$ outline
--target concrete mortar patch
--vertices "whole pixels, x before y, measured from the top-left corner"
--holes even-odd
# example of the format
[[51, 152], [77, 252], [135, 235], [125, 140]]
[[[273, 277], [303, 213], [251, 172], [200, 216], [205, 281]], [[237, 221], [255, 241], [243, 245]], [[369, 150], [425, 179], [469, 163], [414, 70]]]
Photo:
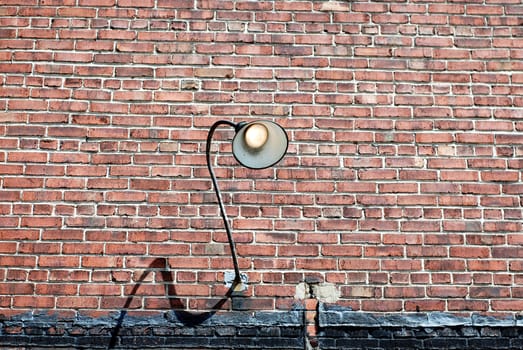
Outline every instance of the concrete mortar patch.
[[312, 288], [314, 296], [321, 302], [330, 303], [334, 303], [339, 300], [340, 296], [340, 292], [336, 286], [331, 284], [321, 284], [317, 285], [313, 285]]

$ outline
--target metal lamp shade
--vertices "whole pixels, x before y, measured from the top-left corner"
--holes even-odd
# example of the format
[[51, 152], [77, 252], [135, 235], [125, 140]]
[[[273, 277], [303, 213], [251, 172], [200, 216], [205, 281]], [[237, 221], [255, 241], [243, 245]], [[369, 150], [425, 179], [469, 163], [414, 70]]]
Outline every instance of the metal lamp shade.
[[[281, 160], [287, 151], [288, 145], [288, 138], [284, 129], [279, 125], [271, 121], [255, 121], [246, 124], [238, 130], [232, 142], [232, 147], [233, 155], [240, 164], [248, 168], [255, 169], [263, 169], [272, 166]], [[265, 128], [267, 134], [267, 138], [263, 145], [255, 148], [251, 147], [246, 139], [246, 133], [251, 127], [260, 129], [260, 125]]]

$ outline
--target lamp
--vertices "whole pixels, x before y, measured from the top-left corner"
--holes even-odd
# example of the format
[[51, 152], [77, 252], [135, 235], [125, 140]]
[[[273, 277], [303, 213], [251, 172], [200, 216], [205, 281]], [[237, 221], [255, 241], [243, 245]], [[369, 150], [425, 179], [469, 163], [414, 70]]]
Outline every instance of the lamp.
[[279, 125], [271, 121], [263, 120], [259, 121], [234, 123], [226, 120], [219, 120], [212, 125], [207, 136], [206, 149], [206, 154], [207, 166], [211, 177], [218, 201], [221, 214], [227, 235], [234, 267], [234, 272], [233, 289], [237, 286], [242, 284], [242, 276], [239, 269], [235, 245], [222, 199], [217, 180], [211, 165], [210, 153], [212, 137], [216, 129], [221, 125], [227, 125], [233, 127], [235, 131], [235, 135], [232, 141], [232, 150], [234, 158], [242, 165], [251, 169], [263, 169], [274, 165], [280, 161], [286, 153], [288, 146], [288, 138], [284, 129]]

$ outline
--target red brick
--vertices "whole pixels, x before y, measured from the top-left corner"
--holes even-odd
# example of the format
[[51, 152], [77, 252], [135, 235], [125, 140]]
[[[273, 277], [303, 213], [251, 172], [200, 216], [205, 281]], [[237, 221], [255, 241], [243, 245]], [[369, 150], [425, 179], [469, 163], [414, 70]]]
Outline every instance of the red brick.
[[281, 256], [318, 256], [319, 254], [319, 247], [317, 246], [307, 246], [301, 245], [299, 246], [283, 246], [279, 247], [278, 251], [278, 255]]
[[293, 286], [283, 286], [277, 285], [273, 286], [269, 285], [257, 285], [259, 286], [255, 286], [254, 292], [256, 296], [271, 296], [273, 297], [277, 296], [281, 297], [284, 296], [294, 296], [295, 292], [295, 287]]
[[134, 179], [136, 180], [131, 180], [130, 187], [131, 189], [140, 190], [168, 190], [170, 187], [170, 181], [168, 180], [138, 179]]
[[[92, 314], [126, 306], [117, 283], [132, 283], [143, 277], [145, 286], [138, 292], [151, 298], [133, 300], [128, 308], [172, 309], [163, 287], [152, 283], [170, 281], [166, 274], [130, 270], [170, 268], [184, 298], [175, 307], [212, 308], [214, 298], [226, 294], [222, 270], [233, 270], [226, 236], [203, 155], [209, 126], [216, 120], [279, 119], [290, 138], [289, 152], [278, 166], [261, 171], [244, 169], [233, 160], [229, 142], [235, 131], [221, 129], [213, 141], [220, 154], [216, 168], [243, 268], [250, 275], [249, 300], [223, 304], [241, 310], [290, 309], [294, 300], [296, 284], [309, 279], [343, 285], [348, 281], [362, 285], [344, 287], [338, 304], [372, 312], [516, 312], [522, 308], [514, 299], [521, 295], [520, 285], [521, 201], [522, 114], [523, 98], [518, 14], [523, 14], [518, 7], [494, 2], [470, 4], [283, 2], [199, 2], [195, 11], [193, 1], [148, 0], [134, 8], [131, 1], [79, 0], [76, 7], [49, 1], [37, 8], [34, 0], [1, 7], [1, 95], [0, 158], [1, 267], [2, 291], [11, 296], [0, 303], [5, 308], [91, 309]], [[71, 298], [52, 297], [55, 286], [61, 285]], [[134, 287], [127, 284], [122, 292], [130, 293]], [[391, 288], [374, 287], [393, 283]]]
[[31, 283], [0, 283], [0, 294], [3, 295], [22, 295], [33, 294], [34, 292], [34, 285]]
[[56, 303], [57, 307], [65, 309], [72, 309], [70, 308], [77, 309], [81, 308], [84, 309], [93, 309], [98, 307], [98, 299], [94, 297], [75, 297], [71, 296], [69, 297], [58, 297]]
[[4, 183], [4, 187], [9, 188], [39, 188], [43, 187], [43, 179], [41, 178], [4, 178], [3, 185]]
[[47, 309], [51, 309], [55, 307], [55, 297], [33, 296], [17, 296], [13, 301], [13, 306], [17, 308], [32, 308]]
[[394, 312], [401, 311], [403, 307], [402, 306], [402, 300], [362, 300], [362, 311], [387, 312]]
[[521, 300], [493, 300], [492, 303], [492, 309], [495, 311], [513, 311], [515, 312], [519, 308], [523, 306], [523, 304]]
[[79, 295], [97, 295], [101, 296], [116, 295], [121, 295], [121, 287], [117, 285], [107, 284], [109, 285], [93, 284], [86, 284], [80, 286]]
[[502, 260], [476, 260], [474, 261], [470, 261], [468, 262], [468, 266], [471, 271], [506, 271], [507, 267], [507, 262]]
[[20, 225], [22, 227], [28, 227], [32, 228], [37, 227], [61, 227], [62, 225], [62, 218], [56, 217], [41, 217], [33, 216], [31, 217], [26, 217], [22, 218]]
[[430, 270], [439, 271], [463, 271], [465, 268], [465, 262], [462, 260], [429, 260], [425, 262], [425, 265], [426, 269]]
[[425, 300], [421, 299], [419, 300], [413, 300], [405, 302], [405, 310], [408, 311], [417, 312], [444, 311], [445, 309], [446, 302], [442, 300]]
[[109, 268], [122, 267], [122, 258], [120, 257], [96, 257], [86, 256], [82, 258], [82, 266], [85, 267], [90, 268], [88, 267], [94, 268], [92, 267], [101, 268]]

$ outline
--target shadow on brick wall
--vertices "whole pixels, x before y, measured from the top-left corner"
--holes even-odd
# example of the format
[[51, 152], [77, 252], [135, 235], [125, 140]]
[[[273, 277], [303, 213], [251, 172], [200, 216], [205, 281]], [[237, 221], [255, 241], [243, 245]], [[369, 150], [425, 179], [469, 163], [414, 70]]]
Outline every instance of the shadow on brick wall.
[[[303, 349], [305, 336], [302, 309], [281, 311], [224, 310], [217, 313], [232, 296], [232, 288], [220, 299], [215, 300], [213, 305], [204, 312], [190, 312], [177, 295], [174, 275], [168, 267], [167, 258], [158, 258], [151, 263], [129, 293], [121, 311], [106, 316], [90, 317], [80, 313], [70, 314], [53, 313], [52, 310], [36, 310], [13, 316], [4, 316], [0, 309], [0, 349], [12, 348], [23, 349], [36, 348], [103, 349], [243, 349]], [[150, 274], [155, 272], [159, 274], [169, 310], [155, 314], [129, 313], [134, 299]]]
[[[210, 311], [202, 312], [191, 312], [182, 310], [185, 308], [182, 301], [177, 295], [173, 272], [169, 270], [168, 262], [166, 258], [157, 258], [151, 263], [146, 271], [142, 275], [133, 288], [125, 303], [123, 308], [120, 312], [116, 325], [111, 333], [111, 338], [108, 349], [113, 349], [117, 343], [119, 334], [124, 320], [128, 310], [137, 292], [150, 273], [156, 272], [161, 274], [165, 289], [165, 296], [169, 302], [170, 308], [179, 322], [188, 327], [194, 327], [204, 322], [213, 316], [227, 302], [233, 291], [234, 285], [229, 289], [223, 298], [210, 308]], [[159, 266], [163, 270], [158, 271]]]

